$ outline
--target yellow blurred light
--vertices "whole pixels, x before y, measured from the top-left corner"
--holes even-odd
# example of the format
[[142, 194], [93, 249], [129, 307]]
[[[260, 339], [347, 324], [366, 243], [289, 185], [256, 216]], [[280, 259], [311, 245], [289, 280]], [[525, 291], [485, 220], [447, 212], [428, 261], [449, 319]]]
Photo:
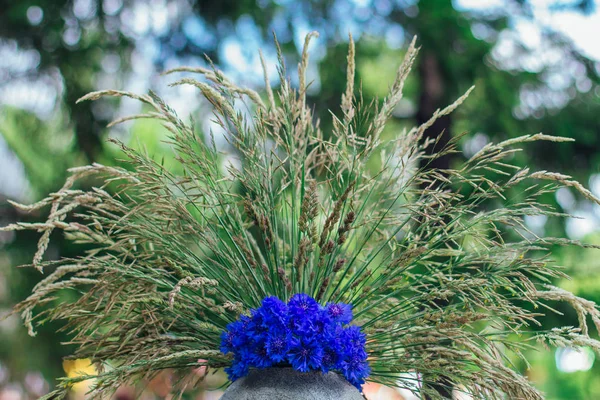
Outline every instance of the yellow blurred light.
[[[82, 376], [93, 375], [97, 375], [97, 370], [91, 363], [90, 359], [78, 359], [74, 360], [63, 360], [63, 368], [65, 372], [69, 378], [74, 378]], [[83, 381], [75, 383], [72, 387], [73, 391], [77, 397], [82, 396], [89, 390], [93, 379], [88, 379]]]

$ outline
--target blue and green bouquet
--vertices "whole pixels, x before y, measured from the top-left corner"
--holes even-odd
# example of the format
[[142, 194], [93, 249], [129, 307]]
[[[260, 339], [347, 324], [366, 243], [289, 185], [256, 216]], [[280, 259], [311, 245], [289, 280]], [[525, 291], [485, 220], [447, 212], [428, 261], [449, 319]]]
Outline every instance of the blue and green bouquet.
[[[114, 123], [152, 119], [163, 125], [174, 155], [158, 161], [142, 150], [116, 142], [128, 164], [113, 166], [97, 164], [75, 168], [61, 189], [33, 205], [15, 205], [25, 211], [50, 208], [46, 222], [10, 224], [0, 230], [34, 230], [42, 234], [31, 266], [48, 273], [29, 297], [15, 307], [33, 336], [36, 322], [63, 321], [76, 358], [90, 359], [97, 367], [98, 375], [64, 378], [47, 398], [65, 398], [74, 383], [91, 378], [91, 398], [107, 398], [122, 385], [141, 382], [166, 369], [180, 376], [172, 391], [179, 394], [190, 387], [189, 375], [203, 366], [211, 370], [226, 369], [232, 381], [245, 375], [249, 369], [290, 366], [299, 371], [337, 371], [358, 388], [366, 380], [411, 390], [423, 398], [451, 398], [456, 389], [478, 399], [539, 399], [544, 396], [512, 366], [535, 341], [553, 345], [600, 347], [587, 326], [588, 319], [600, 325], [600, 313], [595, 304], [551, 285], [563, 272], [549, 260], [550, 250], [558, 245], [581, 245], [569, 240], [539, 237], [526, 227], [525, 218], [535, 214], [557, 219], [563, 215], [542, 201], [564, 185], [597, 205], [600, 200], [567, 175], [515, 166], [515, 151], [533, 141], [561, 142], [570, 140], [543, 134], [527, 135], [484, 146], [469, 158], [459, 155], [459, 136], [447, 142], [427, 139], [423, 133], [465, 101], [470, 91], [417, 127], [401, 130], [398, 124], [386, 124], [403, 97], [403, 88], [418, 51], [412, 41], [387, 96], [379, 101], [365, 102], [355, 82], [354, 42], [348, 41], [347, 86], [339, 109], [331, 111], [330, 128], [323, 132], [306, 97], [309, 41], [317, 35], [309, 34], [299, 61], [297, 86], [292, 86], [279, 45], [279, 88], [273, 91], [267, 71], [261, 93], [235, 84], [215, 68], [178, 68], [168, 73], [201, 74], [201, 80], [184, 77], [172, 84], [195, 86], [203, 96], [199, 106], [211, 109], [213, 127], [227, 138], [227, 144], [179, 116], [158, 95], [106, 90], [88, 94], [82, 101], [108, 96], [133, 98], [143, 104], [142, 112]], [[577, 311], [579, 325], [533, 331], [549, 302], [565, 301]], [[44, 258], [52, 232], [63, 229], [67, 240], [84, 245], [81, 257], [55, 260]], [[441, 171], [432, 166], [437, 157], [455, 156], [454, 168]]]
[[239, 320], [228, 325], [227, 331], [222, 334], [221, 351], [225, 354], [234, 353], [233, 365], [225, 370], [232, 381], [247, 375], [249, 368], [265, 368], [290, 365], [299, 372], [318, 371], [326, 372], [333, 371], [340, 372], [351, 383], [360, 389], [369, 373], [366, 349], [366, 337], [357, 326], [347, 326], [352, 320], [352, 311], [349, 305], [341, 303], [330, 303], [322, 307], [311, 297], [305, 294], [295, 294], [287, 304], [274, 297], [266, 297], [260, 308], [251, 311], [251, 316], [242, 316]]

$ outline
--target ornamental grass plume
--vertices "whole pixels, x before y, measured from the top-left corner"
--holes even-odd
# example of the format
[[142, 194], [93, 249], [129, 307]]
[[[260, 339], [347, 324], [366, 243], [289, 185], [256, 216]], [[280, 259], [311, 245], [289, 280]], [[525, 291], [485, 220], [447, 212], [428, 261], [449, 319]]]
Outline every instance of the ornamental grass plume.
[[[119, 144], [130, 165], [126, 168], [92, 165], [74, 168], [64, 186], [36, 204], [14, 206], [26, 211], [50, 208], [47, 222], [12, 224], [0, 230], [35, 230], [42, 233], [32, 267], [51, 273], [35, 287], [32, 294], [14, 308], [34, 336], [36, 325], [51, 320], [63, 321], [75, 347], [74, 358], [89, 358], [98, 367], [98, 375], [63, 379], [47, 398], [64, 398], [75, 382], [94, 377], [90, 398], [106, 398], [121, 385], [140, 382], [170, 368], [183, 378], [173, 389], [178, 394], [188, 389], [184, 376], [202, 365], [210, 370], [236, 367], [235, 358], [222, 347], [221, 337], [235, 321], [248, 319], [271, 296], [285, 303], [300, 293], [316, 300], [320, 307], [340, 303], [352, 306], [354, 325], [364, 333], [371, 381], [410, 389], [430, 399], [447, 397], [443, 388], [462, 388], [478, 399], [540, 399], [544, 396], [510, 364], [537, 341], [550, 345], [600, 347], [590, 335], [588, 318], [600, 329], [600, 314], [596, 305], [550, 285], [562, 272], [549, 258], [552, 245], [588, 246], [575, 241], [537, 236], [524, 225], [525, 215], [564, 216], [541, 201], [541, 197], [567, 185], [598, 205], [600, 200], [569, 176], [514, 166], [511, 156], [529, 141], [563, 142], [572, 140], [538, 133], [487, 145], [454, 169], [442, 171], [427, 167], [435, 158], [457, 152], [458, 137], [432, 152], [437, 142], [423, 139], [423, 135], [436, 119], [453, 111], [465, 101], [471, 89], [449, 106], [434, 113], [428, 122], [387, 139], [380, 134], [402, 96], [404, 83], [418, 52], [413, 39], [387, 96], [380, 102], [365, 103], [355, 87], [354, 44], [350, 38], [347, 72], [347, 88], [341, 100], [341, 112], [332, 111], [333, 130], [324, 135], [306, 100], [307, 46], [316, 33], [308, 34], [299, 66], [299, 86], [293, 89], [279, 49], [279, 89], [272, 90], [265, 70], [266, 100], [253, 90], [235, 85], [218, 69], [180, 68], [166, 73], [198, 73], [205, 79], [182, 78], [171, 85], [194, 85], [211, 104], [216, 122], [222, 129], [240, 162], [222, 171], [223, 160], [211, 137], [202, 136], [191, 123], [184, 121], [154, 93], [142, 95], [109, 89], [89, 94], [79, 101], [95, 100], [105, 96], [128, 97], [142, 102], [146, 112], [117, 120], [154, 119], [168, 130], [180, 173], [174, 173], [144, 153]], [[576, 310], [580, 326], [532, 331], [551, 302], [564, 301]], [[62, 230], [68, 240], [86, 245], [86, 254], [75, 259], [43, 260], [53, 230]], [[317, 362], [289, 349], [286, 356], [276, 340], [261, 350], [304, 367]], [[88, 190], [77, 189], [77, 182], [92, 177], [105, 183]], [[77, 296], [58, 296], [67, 289]], [[406, 378], [410, 372], [418, 384]]]

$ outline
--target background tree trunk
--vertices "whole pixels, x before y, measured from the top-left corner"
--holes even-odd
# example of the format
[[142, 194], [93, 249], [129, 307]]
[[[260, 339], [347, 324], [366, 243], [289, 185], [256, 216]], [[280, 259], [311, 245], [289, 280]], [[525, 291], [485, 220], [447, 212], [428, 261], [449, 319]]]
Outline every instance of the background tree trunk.
[[[445, 106], [444, 101], [446, 97], [445, 92], [446, 88], [444, 82], [444, 78], [441, 71], [438, 59], [434, 53], [424, 50], [420, 55], [418, 67], [420, 79], [421, 90], [416, 117], [416, 121], [418, 125], [422, 124], [429, 120], [436, 110]], [[437, 149], [443, 148], [450, 140], [451, 117], [449, 115], [437, 119], [433, 125], [425, 132], [423, 140], [430, 138], [435, 139], [441, 134], [441, 138], [435, 147], [432, 146], [427, 149], [427, 153], [431, 154]], [[446, 155], [432, 160], [427, 167], [444, 170], [450, 168], [450, 155]]]

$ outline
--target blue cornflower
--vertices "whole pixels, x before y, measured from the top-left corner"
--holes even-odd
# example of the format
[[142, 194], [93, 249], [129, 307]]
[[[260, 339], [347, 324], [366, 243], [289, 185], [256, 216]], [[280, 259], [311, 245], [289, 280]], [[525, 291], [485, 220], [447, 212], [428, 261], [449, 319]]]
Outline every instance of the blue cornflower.
[[346, 346], [344, 346], [341, 339], [344, 329], [338, 325], [333, 327], [322, 336], [323, 349], [324, 351], [321, 369], [325, 372], [332, 370], [339, 369], [339, 364], [344, 357]]
[[246, 326], [246, 332], [249, 337], [252, 338], [263, 336], [268, 332], [268, 325], [265, 321], [264, 316], [260, 309], [258, 310], [252, 310], [251, 315], [250, 322]]
[[366, 344], [366, 335], [362, 332], [358, 326], [351, 326], [344, 328], [340, 336], [342, 345], [346, 347], [346, 351], [349, 352], [355, 349], [360, 348], [364, 349]]
[[273, 362], [278, 363], [283, 362], [286, 358], [291, 337], [290, 332], [280, 333], [276, 333], [268, 334], [265, 347], [268, 355]]
[[288, 305], [291, 326], [294, 330], [294, 334], [301, 335], [311, 334], [315, 320], [319, 313], [319, 304], [311, 297], [305, 294], [296, 294], [289, 300]]
[[265, 343], [258, 343], [255, 348], [254, 348], [250, 357], [250, 362], [251, 366], [258, 368], [267, 368], [272, 366], [273, 362], [269, 356], [266, 347]]
[[360, 390], [361, 386], [365, 383], [365, 379], [370, 374], [370, 369], [365, 357], [360, 353], [358, 354], [352, 354], [340, 363], [340, 369], [345, 378], [352, 384]]
[[338, 364], [340, 360], [339, 352], [332, 348], [325, 348], [323, 354], [322, 360], [321, 369], [325, 373], [338, 368]]
[[310, 323], [310, 329], [314, 335], [321, 336], [328, 335], [335, 330], [336, 323], [330, 318], [328, 314], [324, 308], [320, 307], [318, 313], [315, 314], [309, 319]]
[[233, 348], [232, 351], [235, 351], [236, 348], [246, 345], [248, 341], [247, 334], [248, 327], [251, 323], [250, 317], [245, 316], [241, 316], [239, 320], [229, 324], [228, 323], [227, 330], [230, 334], [227, 338], [231, 340], [231, 344]]
[[274, 296], [271, 296], [264, 299], [260, 308], [257, 313], [261, 318], [261, 323], [268, 328], [274, 328], [272, 327], [281, 328], [286, 327], [288, 322], [288, 308], [286, 304]]
[[350, 323], [353, 317], [352, 308], [350, 305], [342, 303], [328, 303], [326, 307], [327, 312], [330, 317], [336, 322], [338, 322], [342, 324], [346, 324]]
[[227, 373], [228, 377], [232, 382], [238, 379], [247, 375], [249, 371], [249, 365], [244, 362], [234, 360], [234, 361], [230, 367], [225, 368], [225, 372]]
[[323, 355], [323, 351], [316, 340], [311, 340], [307, 338], [300, 338], [302, 339], [293, 338], [291, 341], [288, 353], [288, 359], [293, 368], [301, 372], [307, 372], [313, 369], [318, 369], [320, 368]]
[[309, 296], [305, 294], [296, 294], [288, 301], [289, 312], [291, 316], [299, 317], [304, 318], [313, 316], [317, 313], [319, 309], [319, 305], [316, 300]]
[[237, 349], [237, 352], [233, 361], [231, 367], [225, 368], [225, 371], [232, 382], [248, 374], [250, 365], [249, 364], [249, 359], [251, 355], [246, 349]]
[[226, 331], [221, 333], [221, 343], [220, 350], [223, 354], [227, 354], [235, 351], [235, 347], [233, 344], [234, 337], [234, 333], [230, 331]]

